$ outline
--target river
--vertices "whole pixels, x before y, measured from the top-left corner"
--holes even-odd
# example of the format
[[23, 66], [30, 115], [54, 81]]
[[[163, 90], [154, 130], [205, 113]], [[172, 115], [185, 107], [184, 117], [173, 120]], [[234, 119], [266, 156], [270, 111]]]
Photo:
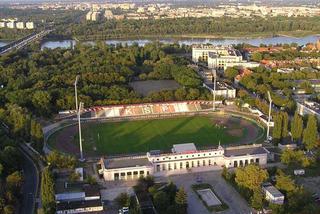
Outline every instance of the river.
[[[208, 43], [216, 45], [228, 45], [244, 43], [250, 44], [255, 46], [259, 46], [261, 44], [271, 45], [296, 43], [299, 45], [304, 45], [308, 43], [315, 43], [319, 38], [320, 40], [320, 35], [313, 35], [299, 38], [282, 36], [276, 37], [272, 37], [249, 39], [246, 38], [242, 39], [209, 39], [205, 38], [187, 39], [159, 39], [155, 41], [158, 41], [164, 43], [175, 43], [187, 45]], [[51, 40], [53, 41], [46, 41], [42, 43], [41, 48], [47, 48], [51, 49], [58, 48], [71, 48], [76, 44], [76, 40], [65, 40], [57, 41]], [[119, 43], [131, 45], [136, 42], [139, 46], [143, 46], [148, 43], [156, 40], [150, 39], [133, 39], [131, 40], [106, 40], [106, 44], [112, 44], [114, 45]], [[0, 48], [8, 43], [4, 41], [0, 41]], [[87, 44], [95, 44], [91, 41], [88, 41]]]

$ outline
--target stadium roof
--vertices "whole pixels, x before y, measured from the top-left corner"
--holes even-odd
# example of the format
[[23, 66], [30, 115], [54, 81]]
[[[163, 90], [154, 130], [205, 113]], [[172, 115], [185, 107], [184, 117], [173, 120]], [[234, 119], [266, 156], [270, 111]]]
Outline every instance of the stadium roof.
[[237, 156], [254, 155], [259, 154], [263, 154], [268, 153], [268, 151], [262, 147], [251, 147], [246, 148], [236, 148], [226, 149], [224, 154], [226, 157]]
[[105, 159], [104, 162], [106, 169], [124, 168], [141, 166], [145, 166], [150, 165], [150, 163], [147, 157], [140, 157], [136, 158], [137, 157], [133, 158], [127, 158], [109, 159]]
[[187, 143], [185, 144], [174, 144], [173, 147], [172, 152], [175, 153], [181, 153], [193, 151], [197, 151], [196, 146], [195, 147], [194, 143]]

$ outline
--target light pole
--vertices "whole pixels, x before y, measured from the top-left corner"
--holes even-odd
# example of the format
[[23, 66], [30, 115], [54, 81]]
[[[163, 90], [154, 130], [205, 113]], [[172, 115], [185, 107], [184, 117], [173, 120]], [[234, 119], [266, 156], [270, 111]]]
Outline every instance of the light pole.
[[214, 80], [214, 84], [213, 88], [214, 86], [213, 93], [213, 103], [212, 110], [215, 111], [215, 107], [216, 93], [216, 70], [214, 69], [213, 68], [212, 72]]
[[268, 94], [269, 106], [269, 113], [268, 117], [267, 132], [267, 141], [269, 140], [270, 128], [271, 113], [272, 103], [272, 99], [269, 91], [266, 93]]
[[79, 103], [79, 108], [77, 113], [78, 119], [79, 136], [79, 140], [80, 154], [80, 161], [83, 162], [85, 160], [83, 156], [82, 142], [81, 127], [81, 121], [80, 114], [81, 116], [81, 111], [83, 108], [84, 103], [82, 102]]
[[77, 84], [80, 76], [78, 75], [77, 74], [76, 79], [74, 83], [75, 97], [76, 110], [78, 113], [79, 108], [78, 110], [78, 105], [77, 90]]

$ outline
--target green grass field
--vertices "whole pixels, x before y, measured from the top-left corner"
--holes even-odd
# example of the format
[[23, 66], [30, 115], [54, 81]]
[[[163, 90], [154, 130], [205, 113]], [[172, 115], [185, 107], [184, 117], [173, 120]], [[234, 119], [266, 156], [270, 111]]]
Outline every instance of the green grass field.
[[[243, 138], [246, 134], [246, 129], [242, 129], [241, 125], [236, 123], [232, 124], [232, 128], [240, 130], [240, 135], [239, 132], [236, 136], [228, 133], [227, 129], [222, 126], [216, 125], [210, 117], [183, 117], [179, 118], [175, 118], [158, 120], [147, 120], [137, 121], [119, 122], [99, 123], [87, 125], [83, 127], [83, 136], [84, 140], [83, 147], [88, 152], [96, 150], [96, 153], [107, 155], [114, 154], [133, 153], [146, 152], [152, 150], [170, 150], [173, 144], [186, 143], [195, 143], [198, 147], [219, 145], [218, 144], [221, 140], [221, 144], [236, 143], [238, 139]], [[74, 138], [75, 144], [78, 137], [76, 135]]]

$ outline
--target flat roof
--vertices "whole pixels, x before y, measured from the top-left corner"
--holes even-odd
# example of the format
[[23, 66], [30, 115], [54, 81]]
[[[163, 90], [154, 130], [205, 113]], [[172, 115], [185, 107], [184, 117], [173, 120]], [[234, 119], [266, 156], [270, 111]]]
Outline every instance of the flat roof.
[[74, 209], [82, 208], [95, 207], [102, 207], [102, 204], [100, 198], [99, 200], [95, 200], [79, 201], [72, 201], [60, 202], [56, 204], [57, 211], [67, 210]]
[[272, 185], [263, 187], [265, 190], [266, 191], [270, 193], [273, 197], [284, 197], [284, 196], [277, 188]]
[[262, 147], [250, 147], [248, 148], [236, 148], [226, 149], [224, 154], [226, 157], [237, 156], [252, 155], [261, 154], [265, 154], [268, 152]]
[[147, 157], [138, 157], [136, 158], [126, 158], [110, 159], [106, 159], [104, 160], [105, 168], [107, 169], [124, 168], [141, 166], [145, 166], [150, 165], [150, 163]]
[[173, 147], [173, 152], [176, 153], [182, 153], [192, 151], [197, 151], [196, 146], [195, 147], [194, 143], [187, 143], [185, 144], [174, 144]]

